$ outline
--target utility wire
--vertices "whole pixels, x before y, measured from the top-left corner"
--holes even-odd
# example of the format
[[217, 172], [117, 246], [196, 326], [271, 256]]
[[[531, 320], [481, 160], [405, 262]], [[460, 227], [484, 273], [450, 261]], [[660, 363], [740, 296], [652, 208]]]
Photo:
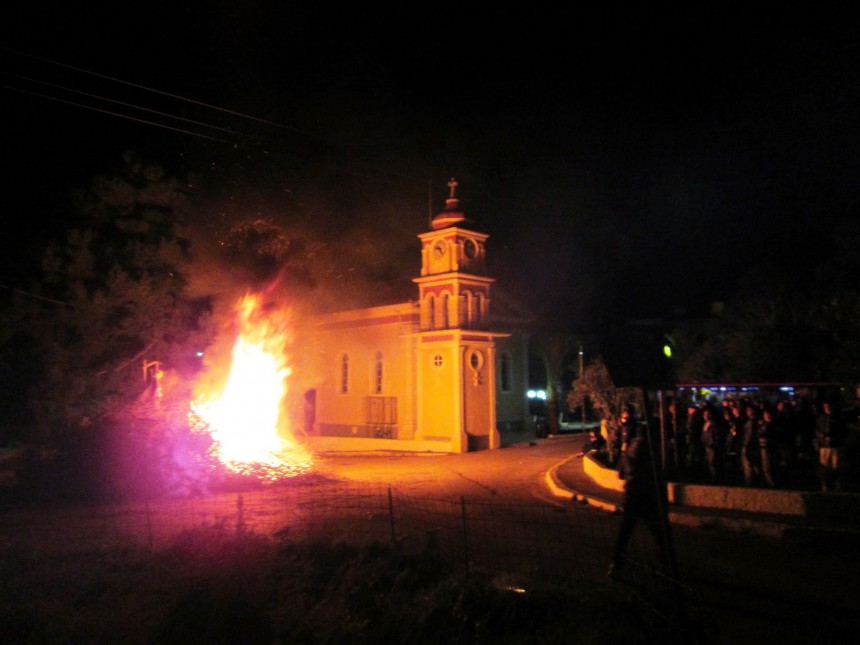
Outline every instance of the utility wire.
[[12, 292], [38, 300], [44, 301], [73, 308], [78, 308], [78, 306], [70, 303], [54, 299], [39, 295], [13, 287], [8, 286], [4, 284], [0, 284], [0, 288], [8, 290]]
[[276, 127], [289, 130], [309, 136], [314, 136], [297, 128], [242, 113], [163, 91], [88, 70], [10, 48], [6, 47], [0, 47], [5, 51], [53, 65], [114, 82], [178, 100], [200, 106], [235, 116], [255, 121]]
[[[61, 85], [24, 76], [8, 72], [0, 72], [14, 78], [80, 95], [146, 112], [213, 129], [239, 136], [247, 136], [242, 133], [230, 129], [164, 112], [121, 101], [96, 94], [86, 92]], [[8, 88], [13, 89], [9, 86], [3, 86]]]
[[80, 103], [10, 86], [5, 84], [1, 86], [7, 89], [57, 102], [62, 103], [129, 120], [189, 135], [224, 143], [230, 144], [234, 143], [227, 140], [180, 128], [173, 127], [168, 125], [115, 112]]
[[[0, 46], [0, 50], [41, 62], [167, 97], [173, 99], [296, 133], [332, 145], [343, 145], [298, 128], [239, 112], [124, 80], [4, 46]], [[200, 133], [87, 105], [7, 85], [2, 85], [7, 89], [74, 106], [185, 134], [230, 145], [235, 147], [235, 142]], [[88, 96], [174, 119], [223, 131], [238, 136], [252, 136], [200, 121], [197, 121], [104, 97], [30, 78], [4, 72], [11, 76], [17, 76], [29, 81]], [[324, 164], [308, 159], [304, 160], [318, 166], [336, 170], [358, 177], [373, 178], [379, 180], [378, 176], [330, 164]], [[394, 176], [414, 181], [418, 178], [393, 171]]]

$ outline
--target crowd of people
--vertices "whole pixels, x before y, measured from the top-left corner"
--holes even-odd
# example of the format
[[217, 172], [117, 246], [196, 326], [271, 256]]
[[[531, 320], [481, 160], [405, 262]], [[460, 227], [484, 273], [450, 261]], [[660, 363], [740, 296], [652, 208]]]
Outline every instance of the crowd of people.
[[[667, 478], [676, 481], [791, 489], [816, 487], [823, 491], [842, 491], [847, 489], [849, 445], [858, 439], [858, 407], [845, 408], [837, 398], [820, 400], [803, 397], [781, 398], [773, 402], [748, 398], [701, 399], [684, 404], [678, 401], [669, 405], [664, 424], [663, 444], [660, 448]], [[617, 419], [607, 419], [590, 435], [590, 448], [600, 454], [611, 467], [618, 466], [639, 421], [632, 407], [626, 406]]]

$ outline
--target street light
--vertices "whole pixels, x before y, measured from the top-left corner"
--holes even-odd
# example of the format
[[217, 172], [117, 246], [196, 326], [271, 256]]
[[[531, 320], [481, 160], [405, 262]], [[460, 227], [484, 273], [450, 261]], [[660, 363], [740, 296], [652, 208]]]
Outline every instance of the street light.
[[[582, 379], [584, 371], [584, 349], [582, 344], [580, 342], [579, 351], [579, 378]], [[583, 397], [581, 405], [582, 417], [582, 431], [584, 432], [586, 424], [586, 407], [585, 397]]]

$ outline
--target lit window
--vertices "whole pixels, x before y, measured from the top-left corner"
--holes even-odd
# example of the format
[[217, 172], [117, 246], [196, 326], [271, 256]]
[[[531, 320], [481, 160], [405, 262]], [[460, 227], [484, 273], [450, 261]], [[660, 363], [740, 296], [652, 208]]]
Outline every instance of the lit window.
[[349, 358], [347, 354], [343, 354], [341, 358], [341, 378], [340, 391], [343, 395], [349, 392]]

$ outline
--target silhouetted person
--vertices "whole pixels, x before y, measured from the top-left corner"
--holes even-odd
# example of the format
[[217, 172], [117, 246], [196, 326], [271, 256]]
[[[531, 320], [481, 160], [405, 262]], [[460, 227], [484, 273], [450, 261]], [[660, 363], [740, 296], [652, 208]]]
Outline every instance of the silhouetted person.
[[797, 447], [796, 443], [797, 425], [794, 415], [794, 411], [790, 403], [785, 400], [779, 400], [777, 404], [773, 419], [774, 435], [778, 452], [778, 459], [779, 471], [784, 478], [789, 480], [795, 476]]
[[725, 458], [724, 462], [727, 473], [729, 479], [734, 480], [738, 477], [741, 471], [739, 455], [741, 441], [743, 420], [741, 416], [741, 412], [739, 406], [723, 408], [724, 425], [726, 429], [725, 440]]
[[625, 452], [631, 440], [631, 436], [635, 434], [637, 421], [634, 416], [629, 406], [625, 406], [621, 411], [618, 425], [619, 429], [621, 448], [620, 447], [621, 453]]
[[691, 407], [688, 414], [687, 435], [687, 463], [688, 473], [693, 480], [698, 479], [703, 472], [704, 452], [704, 447], [702, 441], [702, 430], [704, 422], [704, 410], [706, 406], [704, 404], [697, 408]]
[[625, 483], [622, 519], [614, 546], [613, 557], [608, 574], [614, 578], [619, 574], [626, 558], [627, 546], [636, 526], [640, 521], [644, 522], [653, 535], [657, 545], [660, 564], [664, 569], [668, 566], [668, 547], [663, 514], [665, 510], [661, 479], [658, 475], [653, 455], [653, 447], [648, 435], [654, 436], [654, 430], [634, 426], [627, 448], [621, 458], [620, 474]]
[[753, 484], [755, 475], [760, 471], [758, 436], [758, 425], [759, 421], [756, 408], [752, 405], [748, 405], [745, 411], [745, 418], [742, 426], [741, 449], [741, 459], [744, 481], [745, 485], [750, 486]]
[[762, 476], [763, 476], [766, 486], [771, 488], [775, 487], [774, 471], [776, 460], [777, 445], [775, 435], [773, 423], [773, 413], [767, 408], [762, 411], [762, 418], [757, 427], [757, 438], [759, 449]]
[[705, 453], [705, 460], [708, 476], [711, 483], [716, 483], [722, 480], [725, 440], [725, 433], [722, 421], [714, 416], [710, 409], [705, 409], [703, 413], [702, 441]]
[[845, 426], [839, 410], [834, 408], [829, 402], [823, 402], [822, 411], [817, 420], [816, 424], [815, 441], [818, 449], [819, 461], [818, 465], [822, 491], [829, 490], [831, 476], [835, 474], [835, 490], [840, 491], [844, 489], [845, 457]]

